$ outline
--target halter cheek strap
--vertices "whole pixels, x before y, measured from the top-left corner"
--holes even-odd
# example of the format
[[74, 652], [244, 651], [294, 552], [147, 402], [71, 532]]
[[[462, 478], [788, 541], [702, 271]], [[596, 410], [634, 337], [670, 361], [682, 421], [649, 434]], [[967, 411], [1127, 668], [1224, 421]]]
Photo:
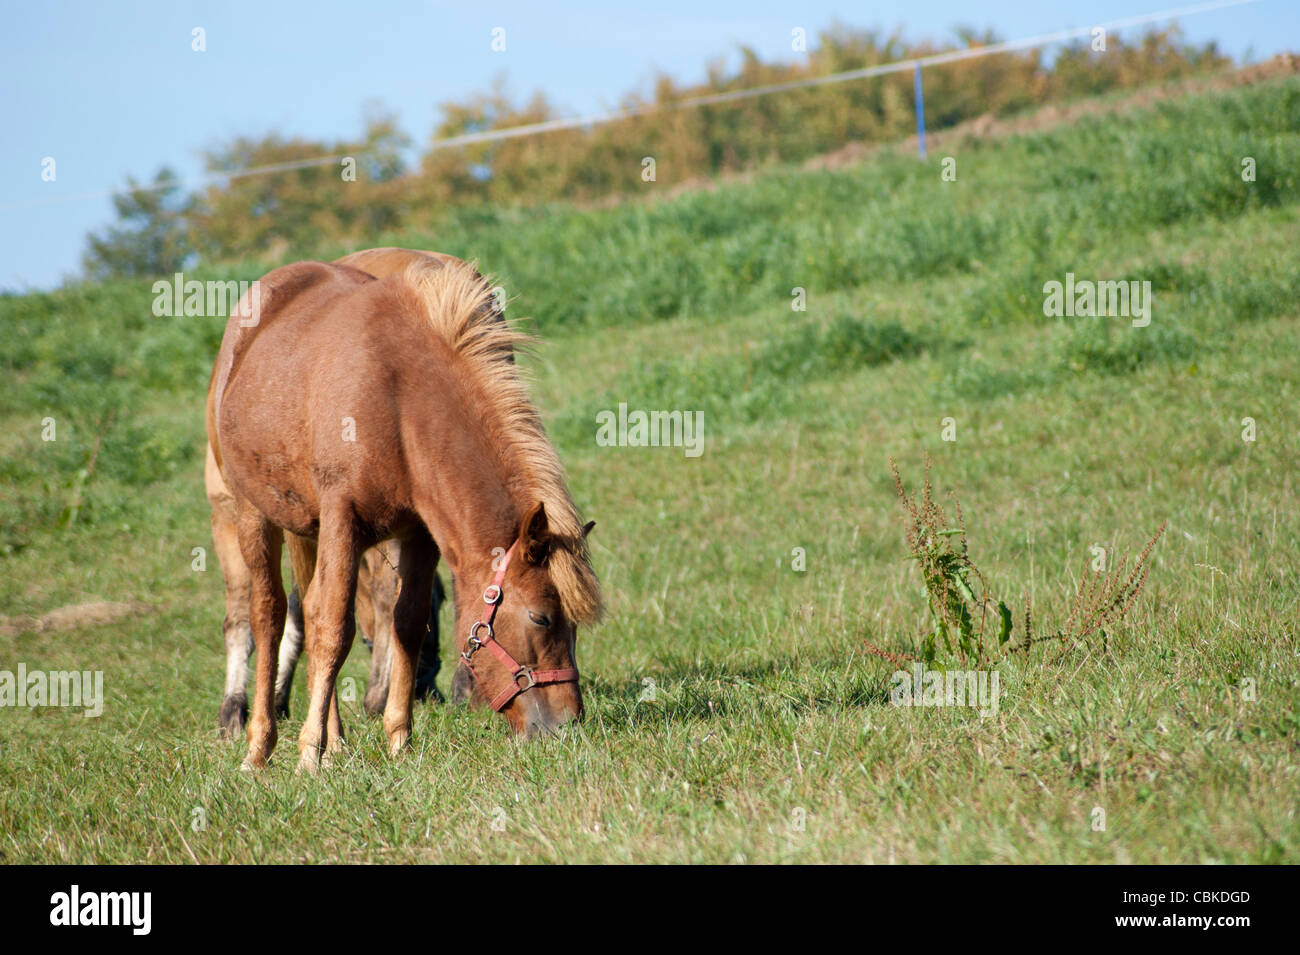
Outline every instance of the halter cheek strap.
[[484, 608], [478, 620], [471, 625], [467, 642], [467, 648], [461, 655], [469, 671], [476, 681], [483, 682], [476, 671], [473, 658], [479, 650], [486, 649], [511, 673], [511, 684], [490, 700], [492, 710], [499, 712], [516, 696], [536, 686], [568, 682], [578, 682], [578, 671], [574, 668], [540, 670], [518, 663], [503, 646], [496, 641], [492, 624], [503, 595], [502, 587], [510, 561], [518, 544], [517, 539], [506, 552], [490, 584], [483, 593]]

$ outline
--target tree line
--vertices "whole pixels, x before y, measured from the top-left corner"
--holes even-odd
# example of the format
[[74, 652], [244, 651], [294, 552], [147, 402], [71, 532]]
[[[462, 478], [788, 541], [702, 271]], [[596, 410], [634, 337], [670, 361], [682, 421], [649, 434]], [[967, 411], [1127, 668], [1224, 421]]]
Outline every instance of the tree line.
[[[628, 93], [618, 108], [655, 108], [646, 115], [601, 125], [454, 148], [435, 148], [436, 141], [467, 133], [538, 123], [564, 115], [540, 92], [517, 102], [499, 81], [491, 90], [441, 106], [442, 118], [423, 151], [411, 159], [413, 145], [391, 116], [375, 113], [366, 118], [361, 136], [329, 142], [269, 135], [240, 138], [202, 154], [206, 185], [188, 193], [170, 168], [159, 169], [150, 183], [131, 180], [115, 200], [117, 223], [88, 237], [83, 263], [90, 279], [166, 274], [195, 264], [247, 259], [278, 261], [416, 226], [428, 232], [447, 211], [481, 204], [497, 208], [565, 200], [592, 203], [646, 190], [648, 158], [658, 186], [680, 185], [772, 164], [798, 162], [853, 142], [882, 143], [904, 138], [915, 130], [911, 72], [798, 89], [717, 105], [673, 110], [673, 104], [694, 97], [810, 78], [961, 48], [986, 46], [999, 42], [993, 31], [958, 30], [956, 44], [907, 43], [901, 35], [835, 25], [817, 35], [794, 62], [764, 62], [754, 50], [742, 47], [740, 68], [728, 72], [719, 61], [709, 65], [704, 82], [685, 86], [661, 74], [649, 94]], [[937, 66], [924, 71], [927, 126], [939, 130], [982, 115], [1005, 116], [1028, 108], [1222, 69], [1231, 63], [1213, 44], [1191, 45], [1174, 27], [1148, 31], [1133, 41], [1108, 36], [1101, 51], [1095, 40], [1067, 46], [1049, 57], [1041, 50], [1007, 52]], [[240, 177], [239, 170], [284, 164], [292, 168]]]

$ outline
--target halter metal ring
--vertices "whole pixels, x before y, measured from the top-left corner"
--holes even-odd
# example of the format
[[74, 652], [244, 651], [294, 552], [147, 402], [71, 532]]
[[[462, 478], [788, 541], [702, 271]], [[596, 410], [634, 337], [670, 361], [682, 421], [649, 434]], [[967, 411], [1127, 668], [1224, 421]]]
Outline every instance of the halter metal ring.
[[[514, 682], [519, 688], [520, 692], [530, 689], [536, 685], [536, 679], [533, 671], [526, 666], [521, 666], [520, 669], [513, 674]], [[520, 686], [520, 679], [521, 675], [527, 678], [528, 682], [524, 685]]]
[[500, 601], [502, 594], [500, 586], [493, 584], [487, 587], [483, 594], [483, 600], [486, 605], [494, 605]]
[[485, 629], [487, 633], [487, 639], [493, 639], [493, 630], [491, 624], [484, 621], [476, 621], [471, 627], [467, 642], [469, 649], [461, 654], [462, 658], [469, 664], [474, 653], [481, 649], [484, 641], [478, 635], [480, 628]]

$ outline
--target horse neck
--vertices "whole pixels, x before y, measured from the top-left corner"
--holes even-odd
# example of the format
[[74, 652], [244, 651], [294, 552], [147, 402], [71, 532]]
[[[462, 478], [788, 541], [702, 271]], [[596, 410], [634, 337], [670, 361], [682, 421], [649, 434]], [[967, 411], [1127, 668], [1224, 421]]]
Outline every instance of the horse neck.
[[[490, 575], [493, 560], [514, 542], [524, 512], [506, 478], [505, 469], [495, 454], [463, 449], [459, 454], [439, 454], [426, 450], [416, 456], [417, 464], [412, 470], [412, 487], [416, 510], [454, 574], [470, 583], [474, 576]], [[417, 442], [429, 449], [448, 446], [446, 440], [430, 434], [431, 441]]]

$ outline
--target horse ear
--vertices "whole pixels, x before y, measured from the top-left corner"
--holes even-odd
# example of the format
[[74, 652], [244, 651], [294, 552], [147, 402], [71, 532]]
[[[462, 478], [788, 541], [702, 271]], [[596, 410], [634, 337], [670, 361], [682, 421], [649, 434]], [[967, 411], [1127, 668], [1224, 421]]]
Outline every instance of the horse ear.
[[587, 522], [582, 529], [582, 535], [585, 540], [597, 523], [593, 520]]
[[535, 565], [543, 563], [549, 551], [552, 536], [550, 531], [544, 503], [539, 501], [528, 512], [521, 523], [519, 534], [520, 548], [525, 560]]

